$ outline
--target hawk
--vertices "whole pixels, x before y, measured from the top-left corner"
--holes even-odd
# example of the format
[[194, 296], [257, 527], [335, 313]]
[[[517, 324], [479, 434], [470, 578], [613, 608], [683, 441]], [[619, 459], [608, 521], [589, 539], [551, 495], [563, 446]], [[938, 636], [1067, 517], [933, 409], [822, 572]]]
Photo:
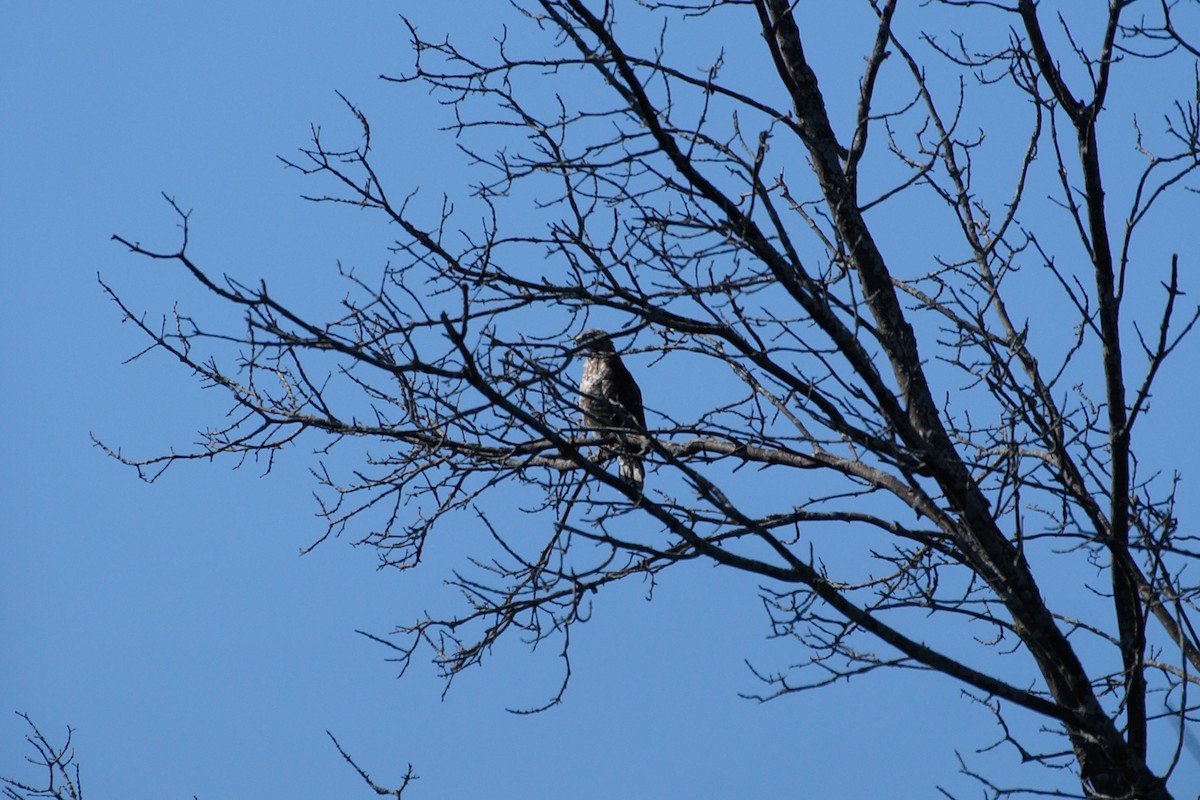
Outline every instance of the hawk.
[[644, 469], [639, 446], [628, 441], [623, 434], [631, 432], [642, 433], [646, 426], [641, 390], [615, 350], [610, 335], [601, 329], [588, 329], [574, 339], [575, 345], [586, 354], [579, 388], [580, 394], [579, 404], [585, 428], [617, 433], [619, 441], [617, 446], [619, 473], [622, 478], [640, 487], [644, 478]]

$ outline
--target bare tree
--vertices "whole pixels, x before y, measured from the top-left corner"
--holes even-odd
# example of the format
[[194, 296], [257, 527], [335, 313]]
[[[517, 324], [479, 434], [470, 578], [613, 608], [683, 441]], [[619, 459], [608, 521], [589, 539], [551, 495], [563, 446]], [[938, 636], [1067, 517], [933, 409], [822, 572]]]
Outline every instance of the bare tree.
[[[1198, 318], [1179, 281], [1194, 215], [1200, 127], [1196, 5], [1155, 0], [1078, 3], [1025, 0], [846, 3], [839, 41], [857, 74], [815, 58], [805, 5], [779, 0], [517, 0], [528, 31], [479, 54], [410, 29], [416, 65], [391, 81], [433, 92], [453, 114], [447, 128], [478, 170], [472, 193], [431, 204], [377, 169], [367, 115], [347, 101], [362, 130], [358, 143], [334, 146], [320, 134], [287, 165], [326, 183], [311, 199], [377, 210], [398, 232], [392, 261], [370, 276], [347, 271], [348, 293], [326, 321], [299, 314], [262, 285], [243, 284], [191, 258], [184, 210], [182, 244], [161, 252], [116, 236], [138, 255], [177, 262], [210, 294], [243, 312], [244, 328], [211, 327], [180, 313], [158, 326], [111, 294], [151, 341], [233, 400], [232, 422], [207, 431], [199, 449], [140, 459], [113, 453], [151, 480], [170, 464], [191, 459], [265, 457], [303, 439], [314, 449], [327, 537], [347, 530], [399, 570], [419, 566], [425, 542], [447, 524], [476, 524], [493, 538], [454, 579], [465, 603], [381, 637], [404, 661], [428, 651], [449, 677], [480, 661], [502, 635], [560, 642], [567, 682], [571, 625], [615, 581], [655, 579], [675, 564], [699, 558], [759, 576], [772, 634], [796, 639], [801, 665], [760, 674], [770, 698], [890, 666], [943, 673], [989, 709], [1001, 742], [1043, 769], [1017, 790], [976, 775], [989, 796], [1045, 791], [1069, 796], [1061, 768], [1069, 766], [1087, 798], [1164, 798], [1196, 717], [1200, 644], [1195, 627], [1197, 537], [1179, 529], [1169, 448], [1136, 438], [1164, 365]], [[670, 366], [694, 391], [645, 395], [645, 430], [605, 431], [580, 424], [574, 335], [597, 323], [610, 329], [618, 350]], [[645, 487], [622, 479], [610, 454], [617, 441], [644, 453]], [[341, 469], [331, 450], [355, 439], [371, 443], [363, 463]], [[514, 496], [526, 502], [519, 532], [496, 520]]]
[[83, 800], [83, 793], [79, 767], [75, 760], [75, 755], [72, 743], [72, 730], [69, 726], [62, 745], [54, 745], [42, 732], [27, 713], [18, 712], [18, 716], [24, 719], [29, 730], [25, 740], [35, 755], [26, 757], [25, 761], [30, 764], [43, 776], [40, 780], [29, 782], [0, 775], [0, 785], [3, 789], [3, 795], [6, 800], [32, 800], [36, 798], [51, 798], [55, 800]]
[[[44, 777], [40, 780], [31, 781], [0, 775], [0, 784], [5, 800], [34, 800], [39, 797], [54, 800], [84, 800], [81, 773], [72, 741], [74, 731], [69, 726], [61, 746], [47, 738], [28, 713], [18, 712], [30, 731], [25, 738], [34, 755], [25, 757], [25, 761]], [[327, 735], [342, 758], [358, 775], [361, 780], [378, 796], [387, 796], [399, 800], [410, 783], [418, 778], [410, 764], [397, 787], [380, 786], [352, 758], [333, 735], [327, 731]]]

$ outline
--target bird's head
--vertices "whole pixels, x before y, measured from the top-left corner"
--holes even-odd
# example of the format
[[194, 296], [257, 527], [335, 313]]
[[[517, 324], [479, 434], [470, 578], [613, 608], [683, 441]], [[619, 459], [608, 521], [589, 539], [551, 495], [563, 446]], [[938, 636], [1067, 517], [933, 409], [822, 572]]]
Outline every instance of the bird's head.
[[574, 338], [574, 344], [578, 350], [597, 353], [613, 353], [614, 349], [610, 335], [606, 331], [599, 329], [587, 329]]

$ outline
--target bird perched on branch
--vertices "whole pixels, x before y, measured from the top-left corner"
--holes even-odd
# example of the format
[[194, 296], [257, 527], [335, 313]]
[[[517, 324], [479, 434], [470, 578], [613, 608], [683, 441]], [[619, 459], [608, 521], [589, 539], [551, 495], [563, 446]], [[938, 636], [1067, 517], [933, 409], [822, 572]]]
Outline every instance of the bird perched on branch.
[[640, 487], [645, 476], [640, 444], [629, 440], [627, 433], [644, 433], [646, 424], [641, 390], [615, 350], [610, 335], [601, 329], [589, 329], [578, 335], [573, 342], [586, 355], [579, 388], [580, 394], [579, 404], [585, 428], [616, 434], [619, 442], [611, 448], [617, 452], [620, 477]]

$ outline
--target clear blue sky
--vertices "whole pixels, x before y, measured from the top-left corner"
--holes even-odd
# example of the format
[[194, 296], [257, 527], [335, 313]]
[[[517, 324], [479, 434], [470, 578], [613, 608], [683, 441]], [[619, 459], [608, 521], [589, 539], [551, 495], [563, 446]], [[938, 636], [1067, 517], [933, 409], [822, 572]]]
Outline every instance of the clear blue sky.
[[[378, 573], [372, 554], [333, 540], [301, 558], [297, 552], [320, 532], [303, 451], [286, 456], [267, 477], [259, 466], [190, 465], [148, 487], [91, 445], [89, 432], [138, 454], [187, 443], [225, 410], [224, 398], [200, 390], [185, 372], [157, 355], [123, 366], [145, 344], [101, 292], [96, 274], [156, 316], [195, 291], [169, 267], [134, 258], [108, 238], [115, 233], [165, 248], [175, 244], [175, 221], [160, 192], [193, 210], [194, 253], [245, 279], [264, 277], [303, 304], [333, 286], [337, 258], [369, 266], [384, 261], [390, 232], [376, 221], [315, 206], [298, 197], [314, 188], [275, 160], [306, 144], [310, 123], [351, 130], [336, 89], [364, 107], [411, 184], [452, 190], [471, 181], [452, 172], [438, 109], [375, 79], [409, 64], [401, 2], [189, 3], [11, 3], [0, 31], [0, 139], [6, 156], [0, 179], [0, 260], [4, 273], [0, 360], [5, 378], [0, 399], [0, 774], [22, 776], [23, 710], [56, 738], [71, 724], [88, 798], [317, 798], [370, 796], [324, 736], [330, 729], [380, 783], [394, 782], [410, 761], [421, 778], [410, 797], [929, 797], [937, 784], [964, 789], [952, 749], [986, 746], [993, 731], [955, 686], [933, 676], [879, 676], [762, 705], [736, 697], [760, 689], [742, 659], [777, 668], [801, 655], [767, 640], [754, 581], [694, 564], [659, 587], [651, 604], [636, 585], [608, 594], [575, 638], [573, 683], [563, 705], [541, 715], [517, 716], [505, 710], [541, 704], [557, 687], [554, 655], [503, 644], [483, 669], [464, 674], [445, 697], [432, 667], [422, 662], [399, 681], [385, 651], [353, 631], [384, 632], [415, 617], [443, 592], [440, 573]], [[491, 3], [458, 3], [426, 20], [430, 36], [450, 27], [479, 38], [492, 29]]]

